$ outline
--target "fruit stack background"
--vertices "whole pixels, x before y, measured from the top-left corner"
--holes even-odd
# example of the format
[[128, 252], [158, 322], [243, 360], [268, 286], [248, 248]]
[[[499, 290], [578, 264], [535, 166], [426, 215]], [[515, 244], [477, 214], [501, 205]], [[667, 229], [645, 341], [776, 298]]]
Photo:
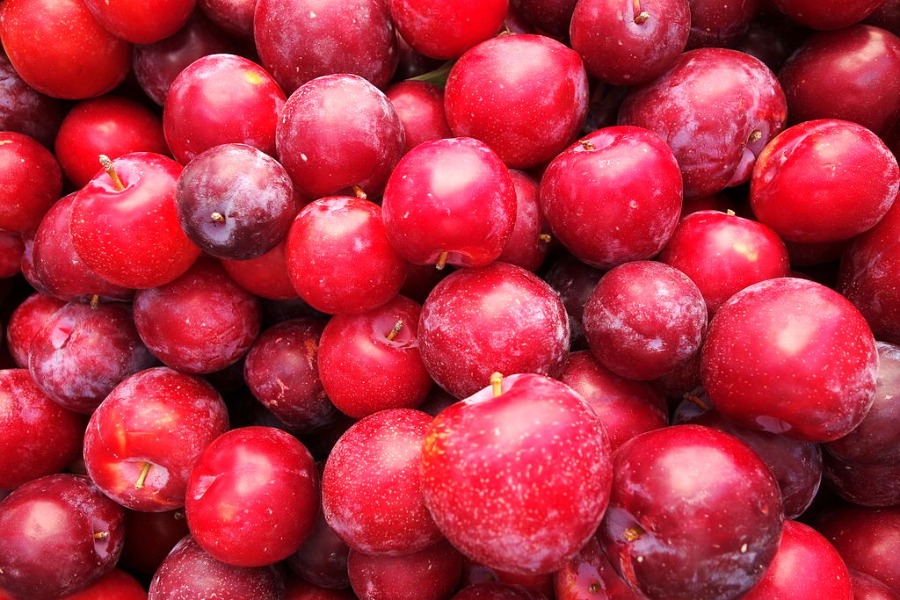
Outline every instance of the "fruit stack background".
[[1, 0], [0, 13], [0, 600], [338, 600], [898, 600], [900, 587], [900, 0]]

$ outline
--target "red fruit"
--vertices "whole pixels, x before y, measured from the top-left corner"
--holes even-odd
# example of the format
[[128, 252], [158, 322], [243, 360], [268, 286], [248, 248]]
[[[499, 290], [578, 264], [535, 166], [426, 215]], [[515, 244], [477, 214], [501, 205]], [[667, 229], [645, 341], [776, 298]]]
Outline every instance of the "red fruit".
[[873, 26], [857, 25], [833, 32], [822, 32], [809, 37], [784, 64], [779, 74], [788, 104], [791, 121], [795, 123], [814, 119], [831, 118], [853, 121], [884, 137], [900, 116], [900, 39], [894, 34]]
[[831, 30], [838, 29], [852, 25], [860, 21], [876, 10], [885, 0], [772, 0], [773, 6], [794, 20], [812, 29]]
[[616, 85], [635, 85], [647, 82], [665, 72], [685, 49], [691, 29], [691, 9], [688, 0], [637, 0], [630, 4], [616, 0], [580, 0], [575, 6], [568, 29], [572, 47], [581, 55], [588, 73], [601, 81]]
[[751, 180], [750, 205], [757, 219], [770, 227], [784, 239], [796, 242], [817, 243], [846, 240], [870, 229], [884, 217], [894, 202], [900, 187], [900, 168], [890, 150], [874, 133], [855, 123], [834, 119], [821, 119], [793, 125], [773, 139], [759, 155]]
[[318, 508], [319, 478], [312, 456], [303, 444], [285, 432], [269, 427], [254, 426], [235, 429], [221, 435], [204, 450], [191, 472], [187, 486], [185, 510], [191, 534], [199, 545], [216, 559], [233, 566], [256, 567], [274, 564], [296, 552], [312, 528]]
[[276, 129], [276, 143], [278, 156], [293, 181], [296, 192], [308, 201], [330, 195], [351, 194], [359, 190], [374, 199], [380, 196], [392, 170], [404, 151], [404, 128], [391, 103], [382, 91], [361, 76], [339, 73], [316, 78], [299, 87], [288, 99]]
[[[784, 525], [781, 541], [776, 554], [759, 583], [741, 598], [745, 600], [767, 600], [782, 597], [798, 600], [818, 600], [824, 598], [836, 600], [853, 600], [854, 596], [850, 576], [845, 563], [837, 551], [823, 536], [810, 526], [795, 521], [787, 520]], [[802, 572], [802, 577], [797, 576]]]
[[463, 556], [446, 541], [440, 541], [420, 551], [402, 556], [395, 556], [379, 554], [366, 554], [351, 549], [348, 559], [348, 570], [352, 589], [360, 599], [373, 600], [437, 600], [448, 598], [459, 583], [463, 562]]
[[184, 505], [187, 479], [200, 454], [211, 442], [228, 429], [229, 421], [226, 406], [214, 388], [203, 380], [162, 367], [143, 370], [123, 380], [91, 415], [84, 441], [84, 459], [87, 472], [105, 494], [123, 506], [135, 510], [159, 512], [172, 510]]
[[423, 443], [432, 419], [430, 415], [412, 409], [386, 409], [364, 418], [353, 425], [340, 437], [328, 457], [322, 476], [322, 506], [327, 523], [352, 550], [372, 554], [405, 555], [425, 549], [443, 538], [424, 503], [420, 470]]
[[317, 0], [257, 0], [254, 16], [254, 41], [262, 64], [276, 79], [288, 95], [308, 81], [320, 76], [342, 73], [359, 75], [382, 89], [391, 78], [398, 63], [397, 39], [387, 2], [380, 0], [348, 0], [338, 3], [324, 3]]
[[153, 44], [135, 46], [133, 56], [133, 67], [135, 78], [142, 89], [151, 100], [161, 107], [164, 103], [170, 86], [180, 72], [194, 61], [206, 55], [220, 53], [230, 53], [234, 50], [232, 41], [226, 37], [199, 12], [195, 11], [185, 25], [179, 31], [168, 37]]
[[241, 143], [250, 145], [270, 155], [275, 156], [275, 133], [286, 99], [285, 93], [267, 71], [253, 61], [231, 54], [214, 54], [199, 58], [181, 71], [171, 84], [164, 103], [163, 126], [166, 140], [175, 159], [184, 164], [209, 148], [224, 143]]
[[605, 269], [628, 261], [650, 259], [658, 253], [670, 238], [678, 222], [682, 205], [682, 177], [675, 157], [660, 137], [647, 129], [621, 126], [599, 129], [569, 147], [554, 158], [542, 176], [539, 199], [542, 211], [555, 237], [575, 256], [589, 265]]
[[415, 408], [422, 404], [433, 384], [420, 353], [418, 335], [421, 307], [413, 301], [398, 295], [380, 307], [357, 315], [338, 315], [332, 318], [325, 327], [319, 344], [318, 371], [325, 392], [335, 406], [345, 414], [355, 418], [361, 418], [386, 409]]
[[77, 194], [73, 203], [70, 229], [74, 247], [79, 257], [101, 277], [123, 287], [139, 289], [155, 287], [174, 280], [188, 269], [200, 255], [200, 249], [187, 238], [179, 224], [175, 198], [177, 181], [183, 166], [169, 158], [158, 154], [138, 152], [127, 154], [111, 162], [110, 171], [116, 175], [116, 181], [107, 173], [100, 172]]
[[494, 151], [480, 141], [470, 138], [452, 138], [424, 142], [406, 154], [391, 173], [386, 186], [382, 204], [384, 221], [389, 241], [403, 257], [416, 264], [435, 264], [440, 270], [447, 264], [462, 266], [485, 266], [498, 258], [513, 231], [516, 212], [516, 193], [509, 171]]
[[471, 48], [454, 63], [447, 80], [445, 98], [447, 120], [455, 136], [477, 138], [492, 148], [509, 167], [524, 169], [545, 163], [571, 143], [585, 121], [588, 105], [588, 81], [581, 59], [574, 50], [548, 37], [531, 34], [516, 34], [491, 38]]
[[679, 425], [642, 433], [619, 448], [614, 457], [614, 477], [609, 505], [598, 534], [604, 551], [615, 568], [630, 585], [652, 600], [695, 600], [699, 598], [737, 598], [758, 582], [776, 553], [782, 530], [781, 492], [770, 470], [749, 446], [726, 434], [701, 426]]
[[308, 318], [296, 318], [279, 322], [265, 330], [259, 335], [248, 352], [244, 364], [244, 377], [251, 394], [293, 430], [304, 432], [312, 432], [332, 422], [338, 412], [326, 395], [319, 377], [318, 366], [319, 342], [325, 325], [325, 321]]
[[31, 343], [28, 366], [35, 381], [52, 399], [65, 408], [89, 415], [123, 379], [137, 372], [155, 365], [156, 361], [142, 342], [134, 325], [130, 306], [119, 303], [109, 303], [96, 306], [72, 302], [57, 310]]
[[26, 369], [2, 369], [0, 373], [0, 455], [0, 489], [11, 490], [39, 477], [61, 472], [79, 457], [86, 421], [85, 417], [61, 407], [45, 394], [34, 381]]
[[55, 157], [47, 149], [34, 139], [22, 134], [9, 131], [0, 133], [0, 192], [8, 199], [0, 204], [0, 231], [19, 233], [29, 233], [35, 231], [44, 215], [59, 198], [62, 191], [62, 173]]
[[509, 0], [488, 0], [472, 5], [462, 0], [451, 0], [435, 4], [427, 0], [388, 0], [392, 18], [401, 36], [415, 50], [426, 56], [441, 59], [451, 59], [456, 58], [478, 43], [493, 37], [499, 32], [507, 14]]
[[862, 313], [878, 339], [889, 343], [900, 344], [900, 288], [895, 284], [900, 274], [900, 205], [895, 198], [894, 206], [879, 224], [853, 241], [844, 253], [841, 260], [836, 289], [849, 299]]
[[441, 281], [431, 292], [423, 305], [419, 323], [419, 348], [426, 368], [436, 383], [458, 398], [463, 398], [479, 390], [495, 371], [503, 373], [538, 373], [554, 377], [564, 368], [569, 346], [569, 328], [565, 308], [556, 292], [534, 274], [514, 265], [497, 262], [485, 267], [456, 271]]
[[13, 0], [4, 4], [0, 13], [0, 34], [5, 52], [16, 71], [27, 84], [39, 92], [64, 99], [82, 99], [100, 95], [110, 91], [124, 80], [130, 68], [132, 48], [130, 44], [116, 37], [99, 23], [82, 0]]
[[281, 574], [271, 567], [242, 567], [230, 565], [217, 560], [201, 548], [191, 536], [186, 536], [177, 544], [159, 567], [149, 585], [148, 596], [149, 600], [183, 600], [215, 596], [222, 600], [283, 600], [284, 584]]
[[538, 374], [519, 374], [496, 380], [488, 387], [441, 412], [429, 426], [422, 457], [422, 483], [426, 503], [437, 525], [451, 543], [468, 557], [493, 568], [516, 573], [548, 573], [559, 568], [580, 549], [594, 533], [606, 507], [611, 477], [609, 444], [599, 420], [581, 396], [562, 383]]
[[648, 385], [621, 377], [599, 364], [589, 352], [582, 350], [570, 354], [563, 372], [559, 375], [559, 379], [584, 397], [599, 417], [609, 440], [612, 452], [631, 438], [643, 432], [668, 426], [668, 411], [665, 400], [661, 395]]
[[684, 273], [696, 284], [704, 298], [710, 315], [714, 314], [725, 301], [737, 292], [752, 284], [768, 279], [787, 276], [790, 268], [788, 253], [783, 242], [771, 228], [758, 222], [729, 213], [710, 210], [704, 210], [684, 216], [657, 259]]
[[139, 335], [150, 351], [166, 365], [186, 373], [198, 374], [219, 371], [235, 363], [249, 350], [260, 330], [261, 310], [259, 299], [236, 284], [216, 261], [203, 259], [174, 281], [154, 288], [138, 291], [134, 301], [134, 319]]
[[113, 569], [121, 554], [124, 538], [124, 512], [121, 507], [103, 495], [87, 477], [68, 474], [54, 474], [32, 480], [16, 489], [0, 503], [0, 588], [24, 598], [35, 600], [55, 600], [63, 595], [83, 589]]
[[119, 38], [135, 44], [150, 44], [171, 36], [185, 24], [192, 13], [196, 4], [196, 0], [153, 0], [149, 1], [115, 0], [84, 0], [89, 11], [106, 30]]
[[290, 227], [285, 244], [285, 254], [289, 277], [299, 297], [317, 310], [331, 314], [361, 313], [381, 306], [397, 295], [406, 277], [407, 262], [391, 244], [382, 216], [382, 208], [369, 200], [347, 196], [329, 196], [310, 203], [301, 210]]
[[683, 174], [685, 197], [703, 196], [746, 182], [749, 178], [757, 156], [770, 139], [779, 133], [785, 125], [787, 107], [783, 92], [774, 74], [758, 59], [738, 51], [722, 48], [700, 48], [682, 54], [667, 72], [647, 84], [633, 88], [627, 94], [619, 111], [619, 123], [644, 127], [658, 133], [672, 149]]
[[775, 278], [749, 286], [722, 305], [711, 322], [701, 354], [701, 376], [712, 403], [726, 417], [750, 428], [784, 434], [804, 441], [823, 442], [837, 439], [849, 433], [863, 420], [874, 399], [878, 359], [872, 332], [860, 313], [849, 301], [825, 286], [805, 279]]
[[614, 267], [600, 279], [585, 306], [583, 324], [590, 351], [600, 363], [617, 374], [632, 379], [645, 381], [659, 378], [672, 372], [691, 358], [700, 348], [707, 326], [707, 309], [700, 291], [688, 277], [673, 267], [654, 261], [634, 261]]

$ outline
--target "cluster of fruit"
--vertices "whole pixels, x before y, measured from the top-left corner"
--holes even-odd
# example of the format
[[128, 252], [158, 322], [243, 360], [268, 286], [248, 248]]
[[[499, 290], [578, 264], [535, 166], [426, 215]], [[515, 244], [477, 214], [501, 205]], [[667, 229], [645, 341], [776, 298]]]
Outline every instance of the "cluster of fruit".
[[899, 0], [77, 0], [6, 0], [0, 3], [0, 318], [0, 595], [1, 599], [520, 600], [885, 600], [900, 599], [900, 43]]

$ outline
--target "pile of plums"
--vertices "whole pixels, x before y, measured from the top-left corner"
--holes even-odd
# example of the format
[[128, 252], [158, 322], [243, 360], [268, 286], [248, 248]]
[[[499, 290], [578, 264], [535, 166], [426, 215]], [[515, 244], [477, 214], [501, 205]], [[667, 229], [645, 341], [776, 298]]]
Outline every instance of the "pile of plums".
[[0, 8], [0, 600], [900, 600], [900, 0], [3, 0]]

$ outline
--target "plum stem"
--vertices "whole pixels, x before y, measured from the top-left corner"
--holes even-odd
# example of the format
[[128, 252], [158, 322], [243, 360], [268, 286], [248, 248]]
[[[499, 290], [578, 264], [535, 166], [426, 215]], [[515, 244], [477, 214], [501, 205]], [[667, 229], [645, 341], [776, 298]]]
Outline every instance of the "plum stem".
[[109, 532], [105, 531], [102, 531], [98, 532], [94, 532], [93, 536], [95, 540], [106, 540], [109, 536]]
[[753, 143], [761, 139], [763, 134], [760, 130], [756, 130], [752, 131], [748, 138], [748, 143]]
[[643, 529], [639, 527], [636, 526], [627, 528], [623, 533], [623, 536], [626, 541], [631, 542], [635, 541], [641, 537], [645, 533]]
[[113, 167], [112, 162], [108, 156], [101, 154], [99, 157], [99, 161], [102, 167], [112, 181], [114, 186], [119, 192], [126, 188]]
[[650, 15], [648, 11], [642, 9], [640, 0], [635, 0], [633, 1], [635, 17], [634, 15], [634, 22], [639, 25], [645, 23], [649, 19]]
[[690, 402], [704, 411], [708, 411], [711, 408], [709, 404], [703, 400], [699, 394], [690, 392], [684, 395], [684, 399]]
[[543, 233], [538, 236], [539, 241], [546, 243], [550, 243], [552, 240], [552, 236], [547, 233]]
[[221, 213], [216, 211], [217, 212], [213, 212], [210, 216], [210, 218], [214, 223], [218, 223], [220, 224], [224, 223], [226, 219], [225, 218]]
[[135, 489], [141, 490], [145, 485], [145, 481], [151, 467], [151, 463], [147, 462], [144, 462], [141, 471], [137, 480], [135, 483]]
[[352, 185], [352, 189], [357, 198], [365, 200], [366, 198], [367, 200], [367, 195], [361, 187], [357, 185]]
[[401, 319], [399, 319], [392, 328], [386, 335], [386, 339], [390, 341], [394, 340], [401, 330], [405, 322]]
[[493, 396], [498, 398], [502, 393], [501, 385], [502, 386], [503, 375], [498, 372], [494, 372], [490, 377], [490, 383], [492, 388]]
[[581, 139], [580, 144], [584, 150], [589, 150], [587, 151], [593, 150], [596, 148], [595, 147], [590, 141], [586, 140], [582, 140]]
[[726, 211], [726, 215], [731, 216], [736, 216], [736, 215], [735, 211], [731, 209], [727, 209]]
[[436, 265], [435, 265], [437, 270], [442, 270], [445, 268], [449, 254], [447, 251], [442, 251], [439, 256]]
[[90, 297], [89, 302], [89, 306], [93, 309], [95, 309], [99, 307], [100, 301], [100, 296], [96, 294], [94, 294]]

